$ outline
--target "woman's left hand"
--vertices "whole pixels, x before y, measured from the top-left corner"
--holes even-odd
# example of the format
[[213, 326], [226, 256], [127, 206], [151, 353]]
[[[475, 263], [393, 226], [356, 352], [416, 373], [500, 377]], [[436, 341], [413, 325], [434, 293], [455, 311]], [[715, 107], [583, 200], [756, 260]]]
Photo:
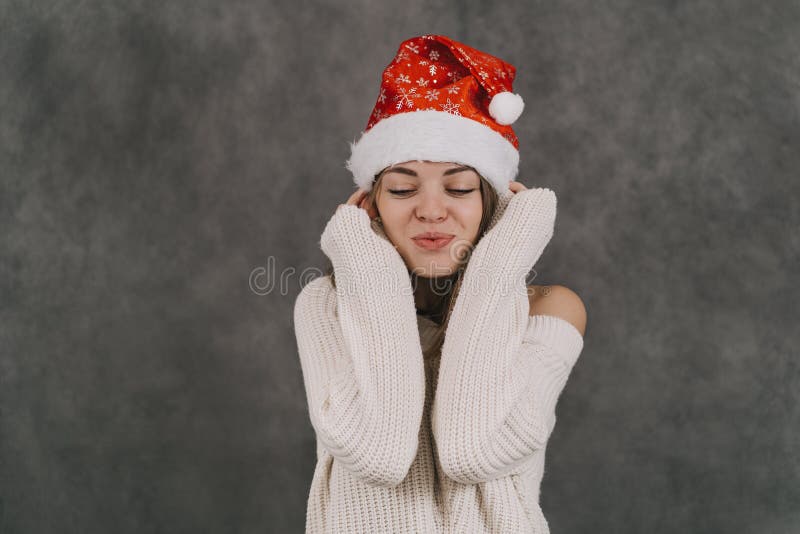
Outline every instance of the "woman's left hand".
[[517, 181], [510, 181], [507, 189], [503, 192], [498, 194], [498, 202], [492, 222], [489, 227], [490, 230], [496, 223], [502, 217], [509, 202], [520, 192], [528, 189], [525, 185]]
[[526, 186], [521, 183], [517, 181], [512, 181], [510, 182], [509, 183], [509, 189], [515, 194], [521, 191], [528, 189]]

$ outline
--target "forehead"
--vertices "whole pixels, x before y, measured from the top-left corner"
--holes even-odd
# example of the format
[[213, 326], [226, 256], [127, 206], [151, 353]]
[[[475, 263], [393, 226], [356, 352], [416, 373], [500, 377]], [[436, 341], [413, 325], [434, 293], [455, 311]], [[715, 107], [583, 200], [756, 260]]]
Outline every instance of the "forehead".
[[413, 178], [430, 177], [440, 177], [447, 178], [451, 176], [462, 177], [476, 176], [477, 172], [469, 166], [464, 164], [449, 162], [436, 162], [414, 161], [395, 164], [385, 169], [384, 174], [399, 177], [409, 177]]
[[402, 167], [425, 170], [440, 170], [442, 171], [452, 167], [465, 166], [468, 165], [457, 162], [437, 162], [425, 160], [411, 160], [409, 161], [403, 162], [392, 165], [390, 168], [397, 167]]

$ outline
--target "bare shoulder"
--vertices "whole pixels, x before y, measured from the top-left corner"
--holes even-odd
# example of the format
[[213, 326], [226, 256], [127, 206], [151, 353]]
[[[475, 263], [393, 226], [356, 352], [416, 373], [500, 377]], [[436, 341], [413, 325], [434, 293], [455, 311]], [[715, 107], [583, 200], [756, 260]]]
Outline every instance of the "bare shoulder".
[[571, 289], [561, 285], [530, 285], [528, 289], [530, 307], [529, 315], [552, 315], [563, 319], [574, 325], [583, 337], [587, 321], [587, 315], [584, 303], [578, 295]]

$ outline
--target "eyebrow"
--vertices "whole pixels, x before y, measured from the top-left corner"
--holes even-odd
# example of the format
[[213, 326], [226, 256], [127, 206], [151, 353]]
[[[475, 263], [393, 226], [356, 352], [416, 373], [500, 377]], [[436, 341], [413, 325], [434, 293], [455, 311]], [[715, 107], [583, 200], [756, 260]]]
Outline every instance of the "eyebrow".
[[[395, 172], [412, 176], [418, 176], [414, 170], [408, 168], [402, 167], [393, 167], [386, 170], [386, 173]], [[450, 175], [467, 170], [471, 170], [471, 167], [467, 166], [459, 166], [447, 170], [442, 174], [445, 176]]]

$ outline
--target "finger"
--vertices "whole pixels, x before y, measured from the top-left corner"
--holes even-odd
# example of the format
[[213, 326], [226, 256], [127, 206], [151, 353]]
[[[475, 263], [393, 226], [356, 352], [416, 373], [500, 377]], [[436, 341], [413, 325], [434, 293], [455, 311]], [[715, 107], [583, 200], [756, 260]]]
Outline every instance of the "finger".
[[346, 203], [347, 204], [354, 205], [358, 205], [362, 197], [366, 192], [360, 188], [354, 192], [348, 199]]
[[515, 181], [513, 181], [509, 183], [509, 189], [515, 193], [527, 189], [524, 185], [519, 182]]

